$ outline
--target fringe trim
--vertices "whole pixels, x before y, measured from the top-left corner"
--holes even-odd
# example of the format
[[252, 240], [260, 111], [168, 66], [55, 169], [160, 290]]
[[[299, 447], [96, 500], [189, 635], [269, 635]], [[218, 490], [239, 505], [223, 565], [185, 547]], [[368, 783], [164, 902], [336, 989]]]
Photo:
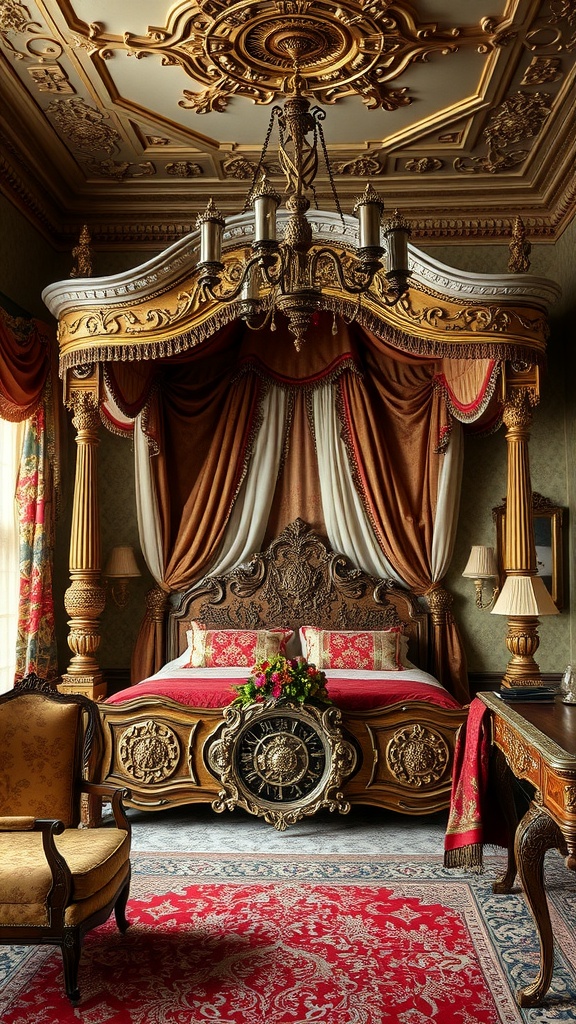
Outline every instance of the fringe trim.
[[472, 423], [479, 418], [486, 410], [495, 392], [502, 366], [502, 362], [496, 362], [491, 372], [483, 394], [475, 408], [470, 412], [465, 412], [455, 404], [445, 381], [439, 376], [435, 377], [433, 383], [434, 389], [441, 393], [443, 397], [447, 408], [453, 418], [463, 423]]
[[235, 319], [239, 319], [240, 303], [235, 302], [219, 308], [197, 327], [170, 338], [132, 343], [125, 340], [115, 344], [102, 343], [97, 345], [83, 347], [60, 356], [59, 373], [62, 378], [66, 371], [76, 366], [91, 362], [142, 361], [170, 357], [195, 347], [210, 337], [219, 329]]
[[[513, 342], [488, 338], [476, 341], [457, 341], [453, 332], [448, 340], [421, 338], [391, 326], [384, 317], [362, 305], [342, 297], [324, 296], [322, 308], [340, 315], [349, 323], [357, 322], [393, 347], [405, 352], [437, 358], [449, 355], [453, 358], [476, 359], [493, 359], [499, 361], [525, 361], [531, 364], [544, 365], [545, 355], [521, 341]], [[126, 361], [165, 358], [195, 347], [231, 321], [239, 318], [241, 302], [232, 302], [220, 306], [195, 328], [169, 338], [132, 343], [126, 340], [115, 343], [85, 344], [60, 356], [59, 373], [63, 377], [68, 369], [90, 362]], [[534, 328], [534, 323], [520, 320], [526, 329]]]
[[354, 373], [359, 379], [363, 379], [364, 375], [353, 356], [346, 356], [332, 369], [313, 380], [302, 380], [296, 379], [292, 381], [279, 380], [275, 373], [254, 358], [248, 358], [241, 366], [231, 380], [231, 384], [235, 383], [243, 376], [249, 373], [253, 373], [266, 383], [271, 384], [288, 392], [303, 391], [311, 392], [319, 388], [331, 385], [339, 379], [347, 371]]
[[[134, 421], [135, 417], [132, 413], [128, 412], [126, 405], [122, 397], [118, 392], [115, 386], [115, 382], [112, 378], [109, 368], [105, 365], [103, 369], [104, 382], [115, 403], [124, 415]], [[143, 399], [141, 405], [141, 410], [147, 404], [153, 391], [155, 382], [153, 379], [149, 384], [146, 392], [143, 392]]]
[[444, 856], [444, 867], [449, 868], [460, 868], [479, 873], [483, 873], [484, 869], [483, 860], [483, 844], [477, 843], [445, 851]]
[[132, 428], [128, 427], [122, 428], [108, 418], [101, 405], [99, 409], [100, 420], [102, 424], [108, 432], [116, 436], [131, 440], [133, 439], [133, 433], [134, 421], [132, 421]]

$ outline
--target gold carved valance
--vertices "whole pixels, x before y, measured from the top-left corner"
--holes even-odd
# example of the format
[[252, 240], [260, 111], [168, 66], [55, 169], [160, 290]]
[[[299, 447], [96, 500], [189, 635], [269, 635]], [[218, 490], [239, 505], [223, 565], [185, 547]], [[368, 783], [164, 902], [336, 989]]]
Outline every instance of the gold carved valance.
[[[360, 302], [343, 294], [334, 280], [324, 282], [325, 308], [362, 324], [397, 350], [434, 358], [516, 360], [541, 365], [546, 347], [548, 309], [559, 293], [555, 284], [527, 275], [471, 275], [435, 263], [431, 258], [412, 249], [412, 273], [409, 290], [395, 306], [386, 305], [387, 280], [383, 271], [377, 275], [368, 294]], [[68, 369], [90, 363], [164, 358], [194, 348], [240, 314], [239, 303], [221, 303], [207, 297], [198, 286], [196, 237], [192, 234], [150, 262], [130, 272], [107, 278], [61, 282], [46, 289], [44, 299], [59, 322], [60, 369], [63, 376]], [[243, 230], [238, 241], [231, 237], [223, 254], [226, 279], [235, 280], [250, 241]]]

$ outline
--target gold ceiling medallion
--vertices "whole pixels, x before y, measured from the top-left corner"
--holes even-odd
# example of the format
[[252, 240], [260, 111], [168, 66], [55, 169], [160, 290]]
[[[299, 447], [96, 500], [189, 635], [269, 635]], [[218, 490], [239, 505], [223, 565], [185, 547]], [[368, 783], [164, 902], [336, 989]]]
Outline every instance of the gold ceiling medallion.
[[223, 111], [233, 94], [251, 99], [258, 104], [266, 104], [286, 93], [296, 57], [306, 81], [306, 92], [321, 103], [333, 103], [346, 96], [358, 94], [369, 108], [395, 109], [411, 102], [406, 88], [392, 89], [388, 86], [413, 63], [425, 61], [432, 55], [446, 55], [467, 46], [485, 52], [493, 49], [495, 26], [439, 29], [435, 22], [418, 22], [412, 5], [402, 0], [394, 3], [357, 0], [295, 2], [239, 0], [230, 3], [225, 0], [185, 0], [170, 11], [166, 26], [150, 26], [146, 35], [139, 36], [127, 31], [120, 36], [107, 33], [102, 22], [88, 25], [89, 38], [103, 60], [121, 48], [137, 58], [153, 53], [161, 56], [163, 64], [179, 64], [193, 80], [207, 87], [200, 91], [185, 90], [180, 106], [200, 112]]

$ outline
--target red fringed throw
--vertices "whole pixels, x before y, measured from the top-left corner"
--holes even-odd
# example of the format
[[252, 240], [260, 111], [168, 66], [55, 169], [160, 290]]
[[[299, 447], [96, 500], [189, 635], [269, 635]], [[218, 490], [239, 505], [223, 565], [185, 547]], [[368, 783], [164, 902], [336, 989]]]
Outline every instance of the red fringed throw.
[[450, 812], [445, 839], [444, 863], [447, 868], [460, 867], [481, 871], [483, 864], [482, 857], [483, 845], [488, 842], [506, 846], [499, 818], [497, 802], [489, 797], [489, 770], [491, 741], [489, 710], [480, 700], [474, 699], [471, 703], [467, 720], [460, 729], [455, 746]]

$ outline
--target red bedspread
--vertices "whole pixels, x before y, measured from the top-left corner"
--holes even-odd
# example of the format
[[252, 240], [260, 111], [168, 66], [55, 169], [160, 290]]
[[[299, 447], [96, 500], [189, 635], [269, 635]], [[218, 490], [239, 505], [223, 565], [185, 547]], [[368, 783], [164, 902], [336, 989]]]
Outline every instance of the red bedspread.
[[[351, 711], [365, 711], [403, 701], [422, 701], [449, 709], [459, 709], [460, 705], [446, 690], [420, 681], [407, 679], [403, 678], [373, 680], [369, 679], [349, 679], [328, 680], [327, 687], [330, 698], [341, 709]], [[139, 697], [155, 695], [169, 698], [181, 704], [197, 708], [222, 708], [234, 699], [233, 681], [229, 679], [191, 679], [164, 677], [148, 680], [123, 690], [109, 697], [105, 703], [116, 704]]]

